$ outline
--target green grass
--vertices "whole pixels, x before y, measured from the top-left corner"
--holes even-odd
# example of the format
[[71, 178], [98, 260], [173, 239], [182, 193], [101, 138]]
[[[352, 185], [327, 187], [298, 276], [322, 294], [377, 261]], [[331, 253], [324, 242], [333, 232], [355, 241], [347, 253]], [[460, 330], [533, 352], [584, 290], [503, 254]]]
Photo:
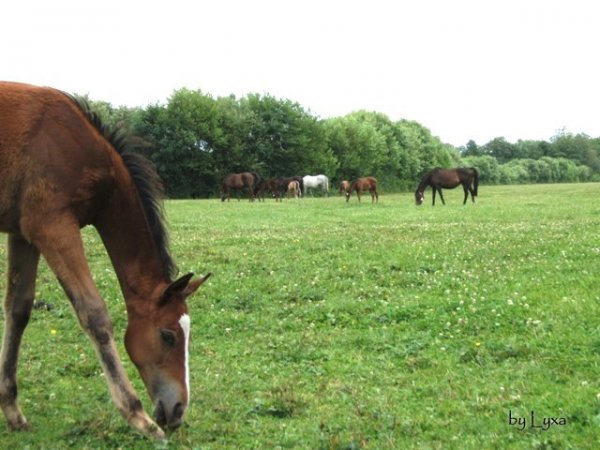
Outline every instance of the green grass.
[[[113, 408], [94, 352], [79, 327], [66, 298], [45, 265], [41, 265], [37, 297], [55, 305], [52, 311], [36, 310], [25, 336], [19, 368], [21, 405], [33, 428], [28, 432], [10, 433], [0, 424], [2, 448], [368, 449], [435, 448], [597, 448], [600, 443], [600, 294], [598, 278], [600, 271], [600, 184], [554, 185], [481, 187], [477, 206], [462, 206], [462, 191], [445, 191], [447, 206], [430, 207], [430, 190], [423, 206], [416, 208], [412, 194], [381, 195], [379, 205], [371, 205], [368, 196], [360, 204], [337, 197], [258, 203], [212, 200], [167, 202], [173, 250], [182, 272], [215, 273], [189, 304], [192, 317], [192, 401], [184, 426], [159, 444], [132, 432]], [[109, 305], [120, 342], [126, 325], [125, 309], [112, 268], [94, 231], [85, 229], [85, 238], [94, 276]], [[521, 430], [508, 424], [509, 415], [529, 418], [532, 410], [539, 426], [545, 417], [563, 417], [567, 424]], [[133, 381], [150, 410], [145, 390], [120, 343], [121, 353]], [[5, 246], [1, 246], [0, 268], [5, 271]]]

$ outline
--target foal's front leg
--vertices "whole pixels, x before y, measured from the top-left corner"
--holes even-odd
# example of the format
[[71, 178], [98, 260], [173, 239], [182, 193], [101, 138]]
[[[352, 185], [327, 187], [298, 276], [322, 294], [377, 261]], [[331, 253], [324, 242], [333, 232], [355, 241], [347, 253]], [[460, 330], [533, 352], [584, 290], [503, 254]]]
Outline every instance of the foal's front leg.
[[27, 421], [16, 402], [17, 392], [16, 371], [19, 349], [23, 333], [28, 323], [30, 316], [35, 294], [35, 281], [39, 259], [39, 251], [18, 235], [8, 235], [8, 265], [7, 290], [4, 308], [5, 322], [2, 349], [0, 353], [0, 405], [7, 419], [9, 428], [15, 430], [27, 427]]
[[131, 426], [143, 433], [158, 438], [164, 438], [164, 433], [146, 413], [124, 370], [115, 346], [112, 326], [105, 303], [98, 292], [91, 275], [84, 251], [78, 224], [68, 216], [54, 219], [49, 218], [40, 229], [31, 230], [31, 240], [42, 253], [64, 289], [76, 312], [81, 326], [91, 339], [99, 358], [114, 402], [122, 415]]

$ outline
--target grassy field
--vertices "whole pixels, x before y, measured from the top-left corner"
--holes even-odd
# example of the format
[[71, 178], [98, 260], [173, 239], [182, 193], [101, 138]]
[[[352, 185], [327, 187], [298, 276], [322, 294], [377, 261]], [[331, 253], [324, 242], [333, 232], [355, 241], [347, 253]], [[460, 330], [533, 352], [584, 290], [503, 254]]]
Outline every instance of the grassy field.
[[[192, 317], [192, 401], [184, 426], [159, 443], [147, 440], [129, 429], [113, 407], [96, 358], [57, 282], [42, 263], [37, 298], [53, 305], [53, 310], [35, 310], [24, 340], [19, 369], [21, 405], [33, 428], [29, 432], [10, 433], [0, 424], [1, 448], [246, 449], [378, 449], [599, 448], [600, 444], [600, 205], [598, 184], [522, 186], [481, 187], [477, 206], [462, 206], [462, 191], [446, 191], [446, 206], [430, 207], [430, 190], [423, 206], [416, 208], [412, 194], [381, 195], [379, 205], [336, 197], [257, 203], [212, 200], [167, 202], [173, 250], [182, 272], [215, 273], [189, 304]], [[85, 238], [94, 276], [109, 305], [123, 358], [147, 408], [151, 410], [145, 389], [121, 345], [126, 320], [125, 309], [112, 269], [94, 229], [85, 229]], [[5, 246], [1, 245], [0, 269], [5, 272]]]

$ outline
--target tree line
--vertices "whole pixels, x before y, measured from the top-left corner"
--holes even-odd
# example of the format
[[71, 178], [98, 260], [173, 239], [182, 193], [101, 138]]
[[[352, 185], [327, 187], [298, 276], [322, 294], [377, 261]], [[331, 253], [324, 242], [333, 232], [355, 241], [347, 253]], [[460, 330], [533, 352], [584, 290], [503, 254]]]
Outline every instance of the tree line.
[[472, 140], [463, 147], [457, 148], [443, 142], [420, 123], [407, 120], [393, 121], [383, 113], [359, 111], [341, 117], [320, 119], [297, 103], [269, 95], [251, 94], [241, 98], [232, 96], [215, 98], [201, 91], [184, 88], [175, 91], [165, 104], [155, 104], [144, 107], [113, 107], [109, 102], [88, 100], [105, 122], [122, 128], [136, 137], [135, 146], [153, 161], [164, 182], [168, 195], [173, 198], [210, 197], [218, 194], [220, 178], [231, 172], [255, 171], [265, 178], [324, 173], [334, 182], [368, 175], [378, 178], [381, 187], [387, 191], [414, 190], [422, 174], [433, 167], [474, 166], [481, 172], [480, 181], [488, 183], [574, 182], [600, 179], [600, 140], [579, 134], [558, 133], [551, 141], [523, 141], [513, 144], [499, 137], [480, 147]]

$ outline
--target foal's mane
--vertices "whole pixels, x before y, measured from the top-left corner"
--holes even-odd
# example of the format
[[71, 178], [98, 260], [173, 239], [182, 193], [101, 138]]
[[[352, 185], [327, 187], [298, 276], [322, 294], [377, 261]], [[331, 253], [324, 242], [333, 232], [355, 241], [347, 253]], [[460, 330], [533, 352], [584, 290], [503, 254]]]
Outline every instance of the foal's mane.
[[118, 153], [131, 177], [134, 185], [147, 222], [158, 252], [164, 275], [171, 280], [176, 271], [176, 266], [170, 252], [169, 245], [168, 233], [165, 221], [163, 203], [164, 191], [162, 182], [153, 165], [145, 156], [135, 151], [133, 143], [132, 136], [119, 126], [108, 126], [90, 106], [87, 100], [83, 97], [66, 94], [76, 105], [90, 122]]

